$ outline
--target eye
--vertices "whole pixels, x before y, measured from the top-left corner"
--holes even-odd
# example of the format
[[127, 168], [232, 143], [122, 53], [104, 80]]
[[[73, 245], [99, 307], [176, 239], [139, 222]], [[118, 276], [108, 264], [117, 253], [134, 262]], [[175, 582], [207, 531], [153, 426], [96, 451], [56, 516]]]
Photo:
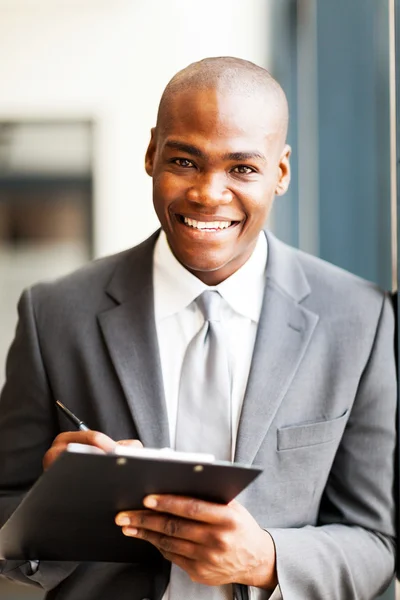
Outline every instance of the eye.
[[248, 174], [255, 173], [255, 169], [246, 165], [238, 165], [232, 169], [233, 172], [239, 174]]
[[185, 168], [189, 168], [194, 167], [194, 166], [193, 162], [187, 159], [183, 158], [175, 158], [170, 161], [180, 167]]

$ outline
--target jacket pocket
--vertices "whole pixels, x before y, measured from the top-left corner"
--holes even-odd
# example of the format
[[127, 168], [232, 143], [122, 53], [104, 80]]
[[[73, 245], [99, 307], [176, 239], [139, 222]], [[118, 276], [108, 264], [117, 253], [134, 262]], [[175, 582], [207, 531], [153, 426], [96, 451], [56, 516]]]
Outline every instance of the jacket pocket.
[[277, 429], [277, 447], [278, 451], [288, 450], [293, 449], [317, 445], [327, 443], [341, 436], [346, 424], [349, 411], [347, 409], [344, 414], [337, 418], [325, 421], [310, 422], [305, 424], [284, 427]]

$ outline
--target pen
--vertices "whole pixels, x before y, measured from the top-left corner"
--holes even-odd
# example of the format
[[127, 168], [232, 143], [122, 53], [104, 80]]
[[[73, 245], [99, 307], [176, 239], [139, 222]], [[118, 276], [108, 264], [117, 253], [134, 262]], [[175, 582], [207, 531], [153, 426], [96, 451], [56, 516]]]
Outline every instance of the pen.
[[56, 400], [56, 404], [60, 409], [66, 416], [79, 430], [84, 431], [89, 431], [89, 427], [81, 420], [74, 414], [63, 404], [58, 400]]

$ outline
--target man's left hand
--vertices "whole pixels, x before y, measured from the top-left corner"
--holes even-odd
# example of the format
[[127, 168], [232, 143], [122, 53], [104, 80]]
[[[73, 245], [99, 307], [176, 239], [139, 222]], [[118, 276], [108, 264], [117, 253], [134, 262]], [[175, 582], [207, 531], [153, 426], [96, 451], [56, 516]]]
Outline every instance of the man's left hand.
[[235, 500], [226, 505], [221, 505], [185, 497], [169, 495], [151, 495], [144, 498], [144, 504], [149, 510], [125, 511], [118, 514], [115, 522], [121, 526], [124, 535], [142, 539], [152, 543], [163, 555], [166, 559], [176, 564], [186, 571], [194, 582], [214, 586], [230, 583], [238, 583], [272, 590], [277, 584], [275, 561], [275, 548], [271, 536], [261, 528], [247, 510]]

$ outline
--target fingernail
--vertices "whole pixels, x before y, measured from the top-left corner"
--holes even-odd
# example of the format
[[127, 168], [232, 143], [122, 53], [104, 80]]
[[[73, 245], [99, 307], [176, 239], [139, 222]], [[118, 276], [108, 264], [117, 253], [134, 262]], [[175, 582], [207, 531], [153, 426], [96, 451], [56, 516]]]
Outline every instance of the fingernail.
[[131, 536], [136, 536], [138, 532], [139, 531], [135, 528], [129, 528], [131, 527], [123, 529], [123, 531], [124, 535]]
[[156, 497], [154, 496], [149, 496], [144, 499], [144, 505], [149, 508], [154, 508], [157, 506], [158, 502]]
[[129, 525], [130, 523], [130, 519], [125, 515], [118, 515], [116, 518], [116, 522], [117, 524], [122, 526]]

